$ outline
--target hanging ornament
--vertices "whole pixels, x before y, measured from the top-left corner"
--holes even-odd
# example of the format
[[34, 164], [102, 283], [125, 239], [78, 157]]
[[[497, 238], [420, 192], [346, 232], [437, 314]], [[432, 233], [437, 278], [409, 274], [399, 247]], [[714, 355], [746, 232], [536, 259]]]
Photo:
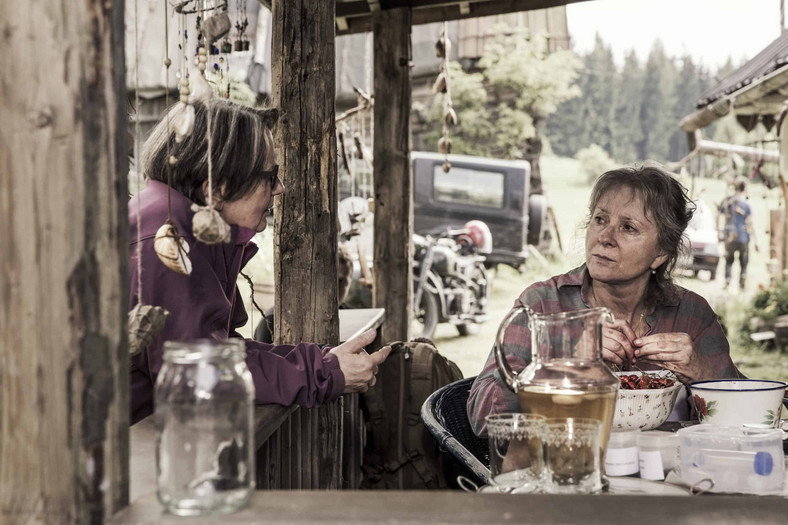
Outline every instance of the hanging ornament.
[[228, 243], [231, 239], [231, 227], [224, 220], [216, 209], [211, 206], [200, 206], [196, 204], [192, 204], [191, 209], [195, 214], [192, 221], [193, 233], [197, 239], [206, 244]]
[[228, 34], [231, 28], [231, 23], [228, 14], [225, 12], [221, 12], [213, 15], [205, 19], [200, 26], [206, 45], [212, 46], [213, 43]]
[[[165, 308], [143, 304], [142, 293], [143, 288], [142, 271], [141, 207], [139, 194], [136, 198], [136, 216], [137, 222], [136, 237], [137, 305], [128, 313], [127, 328], [130, 355], [134, 355], [145, 349], [150, 343], [163, 329], [170, 314]], [[136, 115], [140, 116], [139, 75], [139, 67], [140, 57], [138, 21], [139, 12], [137, 0], [134, 3], [135, 20], [134, 24], [135, 46], [135, 107]], [[139, 163], [139, 148], [141, 144], [140, 118], [135, 118], [135, 162]]]
[[449, 137], [449, 128], [457, 123], [457, 115], [452, 102], [449, 83], [449, 67], [448, 60], [451, 44], [447, 34], [448, 24], [444, 22], [441, 34], [435, 45], [437, 57], [442, 58], [441, 70], [433, 86], [434, 93], [443, 93], [443, 114], [442, 135], [438, 142], [438, 151], [445, 156], [442, 168], [445, 173], [449, 172], [452, 166], [447, 156], [451, 153], [452, 143]]
[[445, 154], [447, 155], [451, 153], [452, 141], [448, 136], [444, 136], [439, 139], [438, 145], [438, 149], [441, 154]]
[[145, 349], [158, 335], [163, 329], [170, 315], [168, 311], [162, 307], [149, 305], [139, 303], [128, 313], [128, 331], [129, 349], [131, 356]]
[[192, 265], [188, 255], [190, 248], [188, 243], [178, 232], [174, 224], [169, 221], [161, 226], [157, 232], [154, 239], [154, 250], [161, 261], [169, 268], [178, 273], [185, 275], [190, 275], [192, 269]]
[[445, 72], [441, 71], [432, 87], [434, 93], [446, 93], [447, 89], [447, 82]]

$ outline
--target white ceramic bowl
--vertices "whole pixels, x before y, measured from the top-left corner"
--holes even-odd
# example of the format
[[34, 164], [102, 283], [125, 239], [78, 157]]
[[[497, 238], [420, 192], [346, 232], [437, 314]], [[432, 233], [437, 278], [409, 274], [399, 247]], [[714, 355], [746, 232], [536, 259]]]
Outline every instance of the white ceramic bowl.
[[781, 381], [767, 380], [739, 379], [737, 380], [719, 380], [699, 381], [690, 384], [691, 396], [701, 422], [721, 426], [736, 426], [744, 424], [761, 424], [776, 427], [779, 422], [787, 383]]
[[[667, 419], [672, 411], [677, 396], [682, 384], [676, 380], [673, 386], [659, 389], [629, 390], [619, 389], [617, 401], [614, 413], [612, 431], [637, 430], [652, 430], [663, 424]], [[648, 371], [649, 375], [676, 378], [671, 372], [664, 370]], [[617, 372], [616, 376], [633, 375], [641, 376], [640, 372]]]

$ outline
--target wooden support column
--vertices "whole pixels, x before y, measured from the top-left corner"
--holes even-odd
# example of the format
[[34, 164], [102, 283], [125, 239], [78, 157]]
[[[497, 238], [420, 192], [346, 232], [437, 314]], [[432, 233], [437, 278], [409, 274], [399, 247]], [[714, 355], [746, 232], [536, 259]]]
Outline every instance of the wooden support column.
[[413, 190], [410, 157], [410, 139], [411, 80], [410, 75], [411, 49], [411, 10], [406, 7], [373, 12], [374, 70], [374, 183], [375, 203], [374, 226], [374, 306], [386, 309], [386, 320], [381, 329], [381, 339], [385, 342], [408, 339], [411, 315], [412, 275]]
[[0, 61], [0, 318], [0, 523], [102, 523], [128, 502], [128, 354], [126, 335], [128, 288], [126, 98], [124, 50], [124, 0], [87, 0], [76, 2], [35, 0], [0, 3], [0, 25], [5, 59]]
[[780, 251], [782, 255], [781, 260], [780, 271], [778, 280], [784, 280], [786, 277], [786, 271], [788, 268], [788, 118], [783, 118], [780, 122], [780, 126], [778, 130], [779, 140], [779, 147], [778, 174], [783, 195], [783, 221]]
[[[274, 333], [276, 343], [297, 343], [303, 341], [332, 344], [339, 343], [339, 326], [337, 292], [337, 243], [338, 239], [335, 104], [335, 0], [274, 0], [272, 5], [273, 21], [272, 44], [272, 92], [274, 105], [281, 110], [276, 133], [277, 156], [285, 191], [277, 200], [275, 211], [275, 312]], [[300, 488], [336, 489], [341, 487], [342, 443], [341, 425], [343, 405], [341, 400], [315, 409], [300, 411], [302, 434], [306, 441], [300, 445], [305, 456], [298, 464], [301, 477]]]
[[337, 189], [335, 115], [335, 57], [334, 26], [335, 0], [273, 0], [272, 89], [274, 106], [280, 109], [280, 118], [276, 130], [277, 157], [286, 192], [277, 199], [275, 211], [275, 340], [280, 343], [297, 343], [301, 341], [334, 344], [338, 343], [337, 276]]

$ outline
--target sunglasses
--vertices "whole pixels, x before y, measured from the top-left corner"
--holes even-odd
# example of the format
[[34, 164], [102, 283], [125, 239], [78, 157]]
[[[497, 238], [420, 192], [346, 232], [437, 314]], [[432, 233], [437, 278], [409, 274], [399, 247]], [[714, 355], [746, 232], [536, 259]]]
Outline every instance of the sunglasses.
[[268, 178], [270, 182], [270, 186], [272, 191], [276, 188], [280, 181], [278, 176], [279, 166], [277, 163], [271, 170], [261, 172], [264, 177]]

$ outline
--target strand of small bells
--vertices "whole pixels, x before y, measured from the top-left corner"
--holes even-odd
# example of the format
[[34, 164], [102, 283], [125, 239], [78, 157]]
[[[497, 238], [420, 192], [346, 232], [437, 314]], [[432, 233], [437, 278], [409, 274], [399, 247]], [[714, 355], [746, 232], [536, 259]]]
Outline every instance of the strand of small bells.
[[452, 168], [447, 156], [451, 153], [452, 142], [449, 136], [449, 128], [457, 124], [457, 115], [453, 107], [449, 85], [449, 58], [451, 46], [451, 42], [447, 36], [448, 23], [444, 22], [441, 34], [435, 45], [436, 53], [436, 57], [443, 59], [440, 68], [440, 72], [433, 86], [434, 93], [443, 93], [443, 115], [442, 136], [438, 142], [438, 151], [446, 156], [441, 167], [446, 174]]
[[[201, 102], [209, 106], [213, 93], [205, 76], [208, 60], [207, 45], [218, 55], [214, 43], [228, 34], [232, 26], [228, 14], [224, 11], [202, 20], [197, 18], [198, 33], [197, 66], [200, 74], [190, 75], [184, 59], [182, 60], [179, 83], [179, 101], [172, 113], [176, 116], [170, 124], [168, 115], [168, 127], [174, 131], [176, 143], [180, 144], [193, 133], [195, 122], [195, 102]], [[206, 110], [207, 120], [208, 164], [208, 193], [206, 206], [192, 205], [191, 209], [195, 212], [192, 221], [193, 234], [197, 240], [206, 244], [228, 243], [231, 239], [231, 229], [213, 205], [212, 192], [212, 155], [211, 112]], [[135, 354], [148, 346], [164, 327], [170, 313], [162, 307], [143, 304], [141, 300], [129, 313], [128, 329], [130, 353]], [[179, 233], [168, 211], [168, 219], [157, 231], [154, 240], [154, 251], [165, 266], [180, 274], [191, 275], [192, 264], [188, 256], [190, 248], [188, 243]], [[241, 11], [244, 19], [236, 24], [238, 39], [235, 43], [236, 52], [249, 50], [249, 42], [244, 37], [248, 22], [245, 16], [245, 0]], [[183, 9], [190, 1], [178, 5], [174, 8], [180, 15], [182, 45], [178, 45], [182, 51], [187, 48], [188, 38], [185, 28], [185, 18], [190, 12]], [[204, 0], [192, 12], [205, 11], [219, 7], [226, 9], [226, 3], [210, 9]], [[177, 158], [170, 154], [168, 142], [168, 170], [178, 162]], [[168, 73], [172, 62], [166, 51], [164, 65]], [[222, 51], [231, 53], [232, 47], [226, 39], [222, 46]], [[168, 39], [166, 0], [165, 5], [165, 43]], [[171, 191], [168, 172], [168, 192]], [[225, 96], [229, 97], [229, 79], [228, 88]], [[166, 105], [169, 106], [168, 91]]]

